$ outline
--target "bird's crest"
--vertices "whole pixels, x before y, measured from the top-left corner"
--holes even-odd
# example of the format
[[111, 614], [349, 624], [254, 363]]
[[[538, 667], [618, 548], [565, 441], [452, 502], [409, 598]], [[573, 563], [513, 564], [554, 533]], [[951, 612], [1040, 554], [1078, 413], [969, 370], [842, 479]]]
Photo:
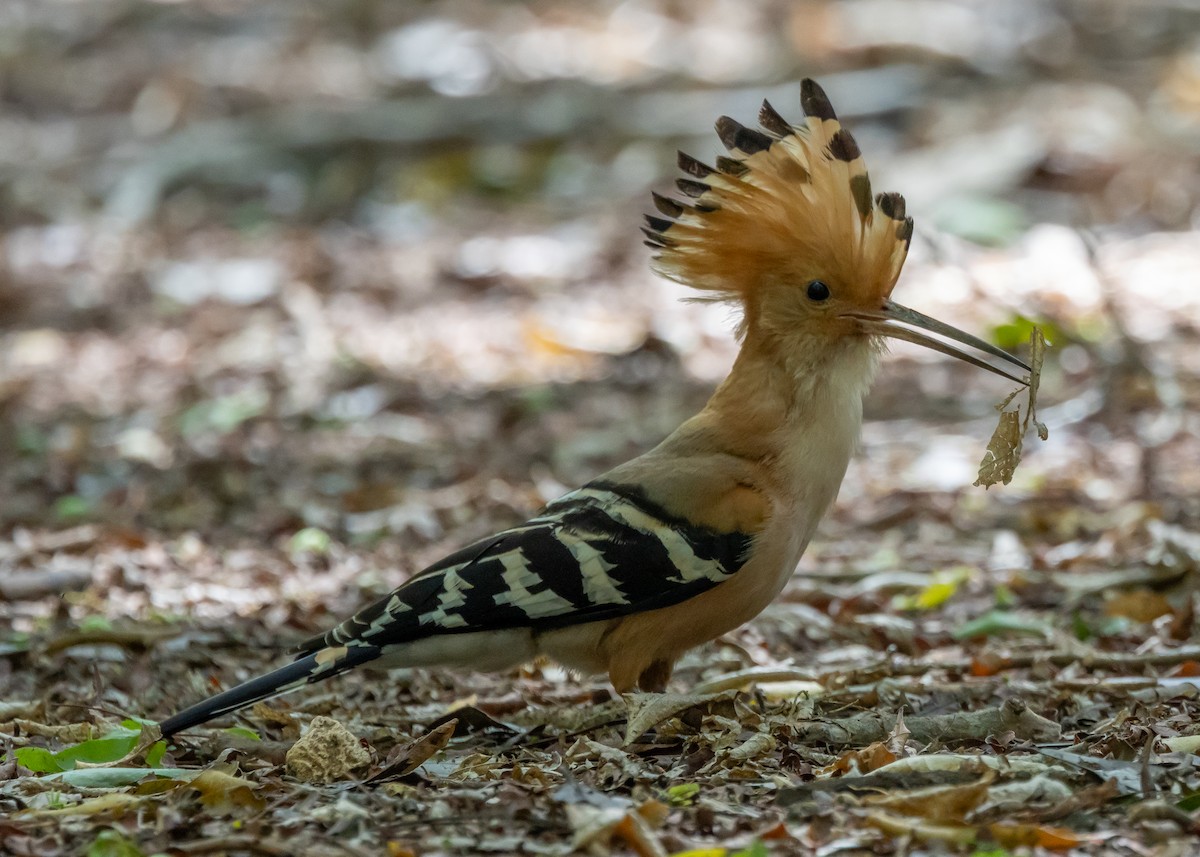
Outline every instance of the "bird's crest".
[[865, 300], [888, 297], [899, 275], [913, 230], [913, 220], [906, 216], [904, 198], [896, 193], [873, 194], [858, 144], [838, 120], [825, 92], [808, 78], [801, 85], [801, 102], [807, 119], [793, 127], [765, 100], [759, 114], [760, 132], [723, 116], [716, 122], [717, 133], [730, 155], [718, 157], [714, 169], [681, 152], [678, 164], [688, 177], [676, 180], [684, 201], [653, 194], [655, 205], [663, 217], [647, 216], [647, 244], [658, 251], [652, 267], [664, 276], [710, 294], [712, 298], [738, 300], [751, 311], [765, 286], [792, 281], [802, 287], [809, 276], [835, 281], [842, 291]]

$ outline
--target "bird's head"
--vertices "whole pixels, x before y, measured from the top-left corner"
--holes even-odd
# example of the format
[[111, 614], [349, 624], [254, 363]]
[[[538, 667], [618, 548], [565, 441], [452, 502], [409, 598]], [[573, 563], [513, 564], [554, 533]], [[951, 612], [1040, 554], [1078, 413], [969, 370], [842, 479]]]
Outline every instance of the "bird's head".
[[823, 90], [810, 79], [801, 85], [801, 101], [806, 117], [802, 125], [792, 126], [765, 101], [759, 113], [760, 130], [747, 128], [725, 116], [716, 121], [717, 133], [730, 155], [718, 157], [714, 168], [680, 152], [679, 165], [688, 176], [676, 181], [683, 200], [653, 195], [660, 216], [647, 216], [646, 242], [657, 251], [653, 267], [664, 276], [706, 293], [706, 298], [737, 301], [743, 308], [742, 334], [751, 340], [776, 342], [789, 351], [820, 351], [842, 341], [870, 345], [887, 336], [928, 346], [1022, 383], [1018, 377], [928, 334], [932, 333], [962, 343], [1028, 370], [1024, 363], [986, 342], [893, 302], [890, 296], [902, 268], [914, 228], [903, 197], [893, 192], [874, 195], [857, 142], [838, 120]]

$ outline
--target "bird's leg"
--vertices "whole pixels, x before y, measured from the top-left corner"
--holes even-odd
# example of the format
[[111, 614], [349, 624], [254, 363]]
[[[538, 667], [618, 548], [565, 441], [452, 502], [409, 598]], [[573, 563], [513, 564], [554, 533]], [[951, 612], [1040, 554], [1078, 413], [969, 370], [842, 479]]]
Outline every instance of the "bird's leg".
[[639, 689], [645, 692], [664, 692], [673, 671], [673, 664], [666, 660], [655, 660], [639, 675], [637, 682]]

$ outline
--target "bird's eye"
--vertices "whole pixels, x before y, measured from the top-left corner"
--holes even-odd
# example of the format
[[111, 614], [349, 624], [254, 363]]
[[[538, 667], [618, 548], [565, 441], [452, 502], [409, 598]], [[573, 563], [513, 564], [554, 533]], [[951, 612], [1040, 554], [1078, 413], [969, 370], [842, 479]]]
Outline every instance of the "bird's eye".
[[830, 296], [830, 289], [825, 283], [819, 280], [814, 280], [808, 284], [807, 291], [807, 297], [811, 300], [818, 302], [826, 301]]

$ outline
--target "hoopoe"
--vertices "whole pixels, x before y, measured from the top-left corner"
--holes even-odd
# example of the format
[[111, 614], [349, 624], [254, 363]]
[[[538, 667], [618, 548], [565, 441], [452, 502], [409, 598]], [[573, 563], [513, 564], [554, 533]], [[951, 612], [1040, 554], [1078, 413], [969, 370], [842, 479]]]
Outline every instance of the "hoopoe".
[[764, 101], [757, 131], [722, 116], [715, 128], [729, 155], [718, 157], [715, 168], [679, 153], [681, 201], [653, 194], [659, 216], [648, 216], [645, 231], [659, 274], [741, 307], [740, 350], [733, 368], [703, 409], [654, 448], [551, 503], [528, 522], [465, 547], [429, 567], [335, 628], [302, 644], [296, 661], [203, 701], [160, 723], [167, 736], [282, 692], [328, 678], [369, 662], [385, 667], [456, 667], [485, 671], [506, 669], [544, 655], [575, 671], [607, 674], [616, 692], [663, 690], [680, 655], [753, 619], [780, 593], [839, 489], [860, 432], [863, 402], [888, 336], [922, 344], [1022, 383], [1026, 381], [928, 334], [935, 333], [1028, 370], [1022, 361], [971, 335], [890, 301], [914, 228], [901, 195], [873, 194], [858, 146], [815, 81], [800, 86], [804, 123], [793, 127]]

